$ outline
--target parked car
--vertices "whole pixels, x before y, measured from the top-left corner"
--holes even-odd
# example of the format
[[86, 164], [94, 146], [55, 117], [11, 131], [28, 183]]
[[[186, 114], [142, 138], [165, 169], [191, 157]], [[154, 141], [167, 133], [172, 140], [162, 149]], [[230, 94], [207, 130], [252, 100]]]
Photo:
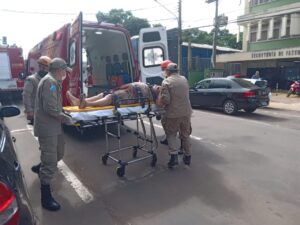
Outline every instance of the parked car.
[[5, 117], [10, 117], [15, 116], [20, 114], [20, 110], [14, 106], [0, 106], [0, 225], [32, 225], [36, 224], [36, 222], [29, 200], [23, 173], [17, 157], [16, 151], [14, 146], [15, 138], [11, 136], [10, 132], [5, 125], [4, 120]]
[[246, 80], [239, 78], [209, 78], [198, 82], [195, 86], [190, 89], [190, 100], [192, 106], [197, 106], [210, 108], [221, 108], [225, 114], [235, 114], [239, 110], [243, 110], [249, 113], [254, 112], [257, 108], [267, 106], [269, 103], [268, 93], [250, 82]]
[[263, 90], [267, 91], [268, 93], [269, 101], [270, 101], [272, 96], [270, 88], [269, 89], [267, 80], [257, 79], [244, 79], [248, 81], [249, 81], [259, 87]]

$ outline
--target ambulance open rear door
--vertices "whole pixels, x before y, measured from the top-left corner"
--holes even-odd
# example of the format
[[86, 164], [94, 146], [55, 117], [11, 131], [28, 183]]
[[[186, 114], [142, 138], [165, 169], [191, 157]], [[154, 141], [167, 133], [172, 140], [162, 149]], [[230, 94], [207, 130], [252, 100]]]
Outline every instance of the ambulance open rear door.
[[153, 84], [161, 84], [162, 80], [164, 79], [163, 74], [160, 68], [160, 63], [164, 60], [168, 59], [168, 54], [167, 35], [165, 27], [155, 27], [153, 28], [145, 28], [141, 29], [139, 34], [138, 49], [138, 57], [140, 68], [141, 74], [140, 72], [141, 78], [139, 79], [143, 82]]

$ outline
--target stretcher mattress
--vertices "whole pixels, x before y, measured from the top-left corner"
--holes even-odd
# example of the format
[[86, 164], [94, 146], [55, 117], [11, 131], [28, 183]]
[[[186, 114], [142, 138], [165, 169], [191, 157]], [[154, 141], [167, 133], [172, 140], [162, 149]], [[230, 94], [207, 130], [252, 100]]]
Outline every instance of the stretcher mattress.
[[[99, 120], [105, 117], [112, 118], [117, 117], [118, 114], [115, 112], [118, 112], [120, 116], [125, 116], [136, 113], [140, 114], [145, 113], [149, 106], [147, 104], [143, 107], [137, 104], [134, 104], [130, 105], [123, 105], [119, 108], [115, 109], [115, 107], [113, 106], [97, 107], [92, 107], [81, 109], [80, 109], [76, 106], [75, 108], [74, 106], [64, 107], [64, 110], [72, 117], [73, 121], [94, 121]], [[155, 104], [151, 106], [151, 111], [153, 112], [157, 112], [161, 113], [162, 109], [158, 108]]]

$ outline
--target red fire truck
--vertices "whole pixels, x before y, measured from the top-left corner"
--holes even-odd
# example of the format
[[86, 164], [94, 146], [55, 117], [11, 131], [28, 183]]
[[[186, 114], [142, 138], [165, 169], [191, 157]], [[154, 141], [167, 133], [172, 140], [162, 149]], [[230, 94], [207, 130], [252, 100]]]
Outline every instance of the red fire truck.
[[25, 73], [24, 75], [25, 69], [25, 65], [24, 61], [22, 48], [14, 46], [0, 46], [0, 100], [6, 99], [10, 99], [18, 97], [21, 97], [21, 93], [23, 89], [24, 83]]
[[[118, 86], [127, 83], [139, 80], [139, 72], [137, 60], [135, 58], [130, 38], [129, 32], [122, 27], [117, 25], [104, 23], [88, 22], [82, 20], [82, 14], [81, 12], [73, 24], [67, 24], [62, 27], [44, 39], [39, 43], [29, 52], [27, 65], [28, 73], [32, 73], [38, 70], [37, 59], [42, 55], [46, 55], [52, 58], [59, 57], [66, 60], [72, 69], [72, 71], [64, 81], [62, 89], [63, 97], [63, 105], [69, 105], [66, 96], [66, 91], [69, 90], [77, 97], [80, 93], [84, 93], [90, 96], [98, 93]], [[92, 73], [93, 79], [88, 78], [87, 67], [90, 75]], [[87, 83], [93, 81], [92, 85]]]

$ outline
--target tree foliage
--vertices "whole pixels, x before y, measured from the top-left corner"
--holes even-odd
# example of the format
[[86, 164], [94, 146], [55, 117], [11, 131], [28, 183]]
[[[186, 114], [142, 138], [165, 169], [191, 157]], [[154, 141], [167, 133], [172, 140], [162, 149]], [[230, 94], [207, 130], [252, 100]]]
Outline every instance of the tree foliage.
[[[183, 31], [182, 36], [183, 41], [188, 42], [189, 40], [193, 43], [206, 44], [212, 45], [213, 43], [213, 37], [214, 29], [210, 32], [202, 31], [196, 28], [191, 28], [193, 29], [188, 29]], [[217, 45], [227, 47], [238, 49], [242, 49], [242, 41], [236, 42], [236, 34], [233, 34], [228, 31], [230, 30], [224, 29], [218, 31], [217, 41]], [[242, 36], [242, 33], [239, 34]]]
[[[131, 36], [138, 35], [141, 28], [145, 28], [150, 27], [149, 20], [136, 17], [129, 11], [125, 11], [122, 9], [111, 9], [108, 13], [104, 13], [99, 11], [96, 15], [98, 22], [105, 22], [117, 24], [120, 24], [130, 32]], [[205, 44], [213, 45], [213, 30], [210, 32], [202, 31], [196, 28], [192, 28], [183, 31], [182, 36], [183, 41], [189, 42], [189, 40], [194, 43]], [[220, 29], [218, 32], [217, 45], [222, 46], [239, 49], [243, 48], [242, 47], [242, 42], [236, 42], [236, 35], [231, 33], [226, 29]], [[161, 24], [153, 24], [153, 27], [161, 26]]]
[[96, 15], [98, 22], [105, 22], [117, 24], [120, 24], [130, 32], [131, 36], [139, 34], [139, 30], [142, 28], [146, 28], [151, 26], [150, 25], [147, 19], [144, 19], [133, 16], [133, 14], [129, 11], [125, 11], [122, 9], [113, 9], [108, 12], [110, 13], [104, 13], [99, 11]]

